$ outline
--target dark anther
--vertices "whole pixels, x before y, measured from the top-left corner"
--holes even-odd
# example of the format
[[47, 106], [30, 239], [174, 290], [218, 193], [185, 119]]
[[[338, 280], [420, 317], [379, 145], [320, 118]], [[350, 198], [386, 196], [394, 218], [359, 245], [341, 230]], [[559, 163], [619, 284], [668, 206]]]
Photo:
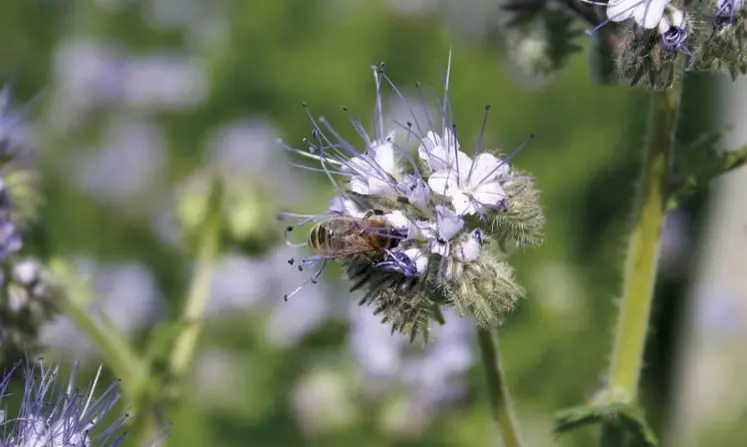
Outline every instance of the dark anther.
[[347, 106], [343, 106], [342, 109], [344, 112], [348, 112], [348, 108]]
[[302, 107], [307, 108], [308, 106], [307, 102], [303, 101], [305, 102], [300, 103], [302, 104]]
[[294, 228], [292, 225], [288, 225], [290, 226], [287, 226], [286, 231], [291, 232], [295, 229]]
[[288, 294], [284, 295], [284, 301], [287, 302], [288, 300], [288, 295], [286, 295]]
[[292, 266], [294, 264], [295, 260], [292, 258], [291, 258], [287, 260], [288, 264]]
[[490, 104], [486, 104], [485, 107], [485, 111], [489, 111], [490, 110], [492, 106]]
[[299, 272], [303, 272], [303, 266], [299, 264], [297, 267], [297, 268]]

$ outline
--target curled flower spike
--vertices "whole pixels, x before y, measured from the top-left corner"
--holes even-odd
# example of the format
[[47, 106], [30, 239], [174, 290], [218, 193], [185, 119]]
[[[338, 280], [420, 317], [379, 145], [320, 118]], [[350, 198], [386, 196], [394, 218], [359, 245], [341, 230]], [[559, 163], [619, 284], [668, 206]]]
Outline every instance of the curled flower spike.
[[[411, 103], [385, 73], [384, 67], [372, 67], [376, 89], [373, 134], [369, 134], [357, 119], [350, 119], [362, 142], [360, 148], [344, 139], [324, 118], [316, 119], [310, 114], [313, 139], [305, 141], [309, 150], [285, 148], [320, 165], [300, 167], [325, 173], [337, 195], [325, 212], [315, 215], [284, 214], [279, 217], [296, 219], [299, 226], [313, 224], [306, 241], [292, 246], [306, 245], [316, 254], [312, 257], [288, 262], [300, 270], [314, 268], [313, 274], [285, 299], [290, 297], [303, 287], [317, 282], [330, 261], [341, 261], [354, 284], [351, 290], [363, 290], [362, 304], [372, 304], [376, 312], [398, 332], [427, 336], [430, 320], [440, 320], [441, 306], [453, 306], [463, 313], [471, 313], [481, 324], [489, 325], [500, 321], [506, 312], [512, 309], [523, 292], [513, 279], [513, 269], [502, 259], [509, 249], [541, 242], [544, 221], [532, 177], [512, 169], [509, 161], [524, 145], [505, 158], [484, 151], [482, 147], [489, 107], [485, 108], [485, 116], [475, 147], [468, 153], [463, 149], [450, 115], [449, 81], [450, 61], [444, 79], [444, 94], [439, 103], [440, 117], [431, 116], [418, 83], [416, 87], [421, 99], [417, 104]], [[398, 129], [384, 129], [382, 85], [387, 85], [410, 112], [412, 120], [397, 124]], [[415, 107], [424, 109], [425, 118], [418, 118]], [[402, 143], [396, 140], [395, 130], [405, 137]], [[296, 226], [288, 226], [286, 236], [290, 235]]]
[[672, 51], [677, 51], [684, 48], [684, 44], [688, 34], [687, 26], [684, 13], [680, 10], [672, 7], [661, 19], [658, 26], [659, 33], [662, 41], [662, 47], [667, 50]]
[[734, 23], [736, 14], [744, 8], [744, 0], [718, 0], [714, 6], [713, 19], [713, 24], [714, 28], [721, 30], [728, 28]]
[[11, 380], [16, 372], [21, 372], [25, 379], [20, 406], [17, 412], [13, 415], [5, 410], [0, 413], [0, 446], [39, 447], [86, 447], [90, 446], [111, 447], [119, 445], [126, 434], [122, 428], [127, 416], [120, 417], [110, 423], [102, 424], [102, 420], [110, 414], [118, 401], [117, 382], [112, 383], [97, 396], [96, 389], [101, 373], [100, 367], [92, 384], [86, 389], [81, 389], [76, 382], [77, 363], [73, 369], [68, 380], [61, 383], [59, 364], [47, 368], [41, 362], [37, 367], [28, 362], [17, 364], [3, 374], [0, 384], [0, 403], [9, 393]]

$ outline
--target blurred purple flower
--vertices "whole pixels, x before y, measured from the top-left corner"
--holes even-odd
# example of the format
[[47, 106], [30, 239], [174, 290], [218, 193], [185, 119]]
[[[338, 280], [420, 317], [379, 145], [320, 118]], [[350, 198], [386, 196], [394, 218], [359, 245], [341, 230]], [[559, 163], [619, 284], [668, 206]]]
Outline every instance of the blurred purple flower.
[[366, 307], [355, 304], [351, 308], [351, 331], [349, 337], [349, 347], [364, 376], [377, 380], [389, 382], [391, 386], [404, 385], [413, 400], [423, 405], [431, 407], [458, 398], [463, 395], [466, 388], [462, 375], [474, 364], [474, 356], [470, 342], [471, 338], [471, 327], [466, 319], [460, 317], [452, 310], [445, 310], [444, 315], [446, 325], [433, 327], [433, 340], [422, 349], [408, 352], [409, 341], [407, 337], [399, 333], [391, 334], [390, 328], [386, 325]]
[[[91, 314], [103, 316], [125, 334], [130, 334], [145, 326], [153, 323], [160, 318], [163, 307], [163, 301], [152, 273], [141, 264], [133, 262], [113, 264], [97, 263], [90, 259], [82, 258], [76, 262], [79, 273], [85, 281], [90, 282], [95, 300], [90, 305]], [[75, 326], [69, 319], [61, 317], [43, 327], [40, 338], [46, 345], [72, 352], [77, 359], [92, 356], [96, 352], [90, 342]]]
[[700, 287], [694, 298], [696, 327], [699, 332], [709, 338], [720, 339], [732, 337], [743, 325], [742, 311], [737, 294], [721, 284], [712, 283]]
[[307, 288], [288, 302], [283, 301], [284, 293], [296, 285], [295, 275], [290, 275], [287, 260], [297, 253], [293, 250], [283, 247], [268, 253], [261, 257], [247, 257], [236, 255], [226, 255], [216, 264], [210, 299], [207, 304], [206, 315], [214, 317], [259, 307], [265, 308], [270, 312], [267, 324], [267, 336], [270, 342], [279, 347], [286, 347], [296, 342], [308, 333], [318, 327], [328, 316], [328, 308], [323, 285]]
[[64, 128], [74, 124], [78, 115], [92, 108], [118, 99], [121, 94], [121, 86], [123, 81], [122, 66], [125, 54], [121, 47], [116, 43], [91, 36], [70, 36], [62, 39], [54, 51], [52, 67], [53, 82], [56, 86], [57, 94], [51, 105], [58, 113], [50, 113], [50, 117], [56, 120], [59, 127]]
[[[117, 418], [112, 422], [105, 425], [100, 422], [112, 412], [114, 405], [120, 400], [116, 382], [109, 385], [100, 395], [96, 396], [96, 388], [101, 372], [100, 368], [92, 384], [82, 392], [76, 382], [77, 364], [73, 369], [68, 380], [61, 383], [58, 381], [60, 374], [59, 366], [46, 367], [42, 364], [37, 367], [27, 362], [20, 367], [25, 379], [23, 394], [19, 410], [13, 417], [5, 410], [0, 411], [0, 446], [35, 447], [59, 447], [118, 446], [126, 434], [121, 428], [127, 416]], [[8, 389], [15, 372], [19, 370], [19, 364], [2, 373], [0, 380], [0, 404], [10, 394]]]
[[128, 106], [149, 111], [156, 111], [186, 108], [198, 105], [206, 98], [208, 85], [207, 70], [205, 62], [198, 58], [176, 53], [165, 53], [158, 53], [134, 56], [128, 59], [123, 67], [122, 101]]
[[187, 28], [194, 24], [204, 17], [206, 10], [206, 2], [203, 0], [150, 0], [143, 3], [143, 16], [145, 21], [156, 27], [170, 29]]
[[127, 209], [131, 210], [133, 200], [141, 202], [144, 197], [153, 197], [153, 192], [166, 162], [166, 139], [161, 127], [148, 121], [127, 117], [113, 120], [105, 131], [101, 148], [95, 151], [86, 151], [70, 161], [70, 168], [78, 172], [70, 178], [93, 198], [104, 203], [127, 204]]
[[206, 139], [205, 145], [211, 162], [221, 169], [232, 173], [242, 178], [250, 178], [260, 184], [266, 184], [271, 190], [276, 191], [276, 198], [283, 202], [291, 202], [299, 198], [299, 191], [303, 191], [299, 180], [303, 180], [303, 176], [291, 168], [283, 151], [278, 150], [277, 143], [278, 131], [267, 119], [256, 117], [245, 117], [224, 123], [212, 130]]

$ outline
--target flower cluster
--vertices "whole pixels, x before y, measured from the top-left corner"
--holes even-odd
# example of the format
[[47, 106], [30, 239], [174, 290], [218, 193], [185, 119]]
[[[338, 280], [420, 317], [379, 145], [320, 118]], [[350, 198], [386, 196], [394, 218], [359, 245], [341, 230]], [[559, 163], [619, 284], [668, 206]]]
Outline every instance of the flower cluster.
[[[725, 69], [734, 77], [747, 73], [747, 14], [744, 0], [550, 0], [543, 2], [528, 0], [505, 0], [504, 7], [516, 18], [508, 24], [509, 29], [521, 29], [546, 19], [547, 12], [562, 11], [567, 15], [582, 19], [594, 27], [586, 33], [604, 42], [605, 51], [615, 56], [617, 73], [631, 84], [660, 89], [672, 86], [676, 64], [684, 63], [688, 70], [710, 71]], [[574, 37], [567, 29], [557, 28], [546, 36], [550, 53], [547, 58], [567, 57], [569, 52], [581, 49], [568, 44]], [[506, 31], [507, 37], [514, 34]]]
[[[313, 127], [313, 140], [307, 141], [308, 151], [288, 148], [305, 157], [318, 161], [338, 193], [327, 210], [312, 216], [286, 215], [300, 218], [299, 225], [315, 223], [308, 245], [319, 254], [293, 264], [301, 270], [317, 264], [322, 265], [306, 282], [315, 282], [330, 260], [341, 259], [353, 284], [352, 290], [364, 290], [362, 304], [373, 303], [376, 312], [397, 331], [408, 334], [412, 339], [419, 334], [427, 336], [431, 319], [441, 321], [441, 306], [453, 306], [461, 313], [469, 312], [483, 326], [499, 322], [504, 314], [514, 307], [523, 290], [514, 280], [512, 267], [503, 260], [509, 249], [538, 243], [542, 240], [543, 218], [532, 177], [509, 166], [510, 157], [498, 156], [482, 150], [485, 119], [474, 149], [466, 150], [461, 145], [451, 118], [448, 91], [450, 66], [447, 70], [438, 122], [425, 110], [425, 119], [418, 119], [413, 107], [385, 73], [383, 67], [373, 67], [376, 92], [374, 135], [370, 136], [358, 120], [351, 119], [352, 125], [363, 141], [362, 151], [347, 141], [323, 118], [316, 120], [309, 114]], [[412, 120], [395, 124], [405, 136], [403, 143], [397, 143], [395, 130], [384, 130], [381, 87], [387, 83], [410, 112]]]
[[4, 358], [17, 359], [34, 345], [40, 324], [56, 313], [55, 299], [57, 291], [41, 264], [34, 259], [18, 256], [23, 246], [23, 234], [35, 217], [39, 206], [39, 198], [35, 172], [29, 165], [32, 153], [24, 132], [22, 114], [13, 112], [10, 107], [11, 99], [9, 88], [5, 87], [0, 94], [0, 322], [0, 361]]
[[[644, 83], [656, 88], [667, 88], [672, 82], [672, 66], [678, 57], [686, 57], [688, 70], [698, 69], [705, 70], [727, 67], [733, 76], [747, 73], [747, 60], [744, 53], [747, 48], [745, 36], [744, 7], [743, 0], [721, 0], [705, 5], [694, 2], [684, 2], [673, 0], [610, 0], [606, 7], [607, 21], [633, 23], [634, 27], [623, 34], [622, 45], [618, 61], [620, 72], [634, 84]], [[711, 24], [710, 31], [694, 25], [703, 22]]]
[[76, 368], [74, 368], [68, 380], [59, 384], [60, 371], [59, 364], [48, 368], [42, 364], [35, 366], [27, 361], [24, 365], [17, 364], [4, 373], [0, 378], [0, 404], [9, 394], [9, 388], [17, 372], [22, 372], [25, 381], [19, 409], [12, 417], [5, 408], [0, 411], [0, 446], [37, 447], [61, 447], [118, 446], [126, 434], [121, 430], [127, 416], [116, 418], [113, 422], [101, 423], [108, 416], [119, 399], [116, 382], [109, 385], [99, 396], [95, 396], [96, 387], [101, 373], [101, 368], [95, 379], [88, 389], [81, 391], [76, 384]]

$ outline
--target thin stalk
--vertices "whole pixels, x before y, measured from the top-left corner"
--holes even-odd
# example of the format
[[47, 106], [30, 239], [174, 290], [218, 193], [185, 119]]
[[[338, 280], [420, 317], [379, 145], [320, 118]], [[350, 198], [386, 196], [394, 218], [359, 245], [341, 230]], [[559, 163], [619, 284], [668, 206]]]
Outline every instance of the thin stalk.
[[[203, 325], [202, 320], [212, 280], [213, 265], [219, 249], [219, 241], [221, 226], [220, 211], [215, 210], [216, 206], [211, 206], [211, 211], [208, 215], [199, 237], [196, 255], [195, 270], [187, 294], [181, 318], [181, 323], [183, 327], [176, 336], [170, 358], [169, 368], [172, 379], [180, 380], [191, 363], [195, 353]], [[218, 193], [211, 199], [213, 203], [219, 201]]]
[[518, 427], [511, 405], [509, 393], [503, 375], [503, 371], [501, 366], [497, 339], [489, 329], [478, 327], [478, 339], [489, 392], [490, 403], [494, 420], [498, 426], [503, 447], [521, 447], [522, 443], [520, 439]]
[[[669, 178], [677, 128], [678, 113], [682, 92], [682, 77], [678, 77], [670, 91], [650, 92], [650, 109], [648, 135], [645, 146], [638, 195], [635, 202], [633, 227], [628, 248], [621, 306], [610, 367], [608, 389], [610, 397], [615, 402], [632, 402], [636, 400], [655, 285], [662, 227], [667, 207]], [[611, 429], [603, 429], [602, 439], [611, 439], [610, 433], [605, 432]], [[615, 447], [607, 442], [603, 447]]]

